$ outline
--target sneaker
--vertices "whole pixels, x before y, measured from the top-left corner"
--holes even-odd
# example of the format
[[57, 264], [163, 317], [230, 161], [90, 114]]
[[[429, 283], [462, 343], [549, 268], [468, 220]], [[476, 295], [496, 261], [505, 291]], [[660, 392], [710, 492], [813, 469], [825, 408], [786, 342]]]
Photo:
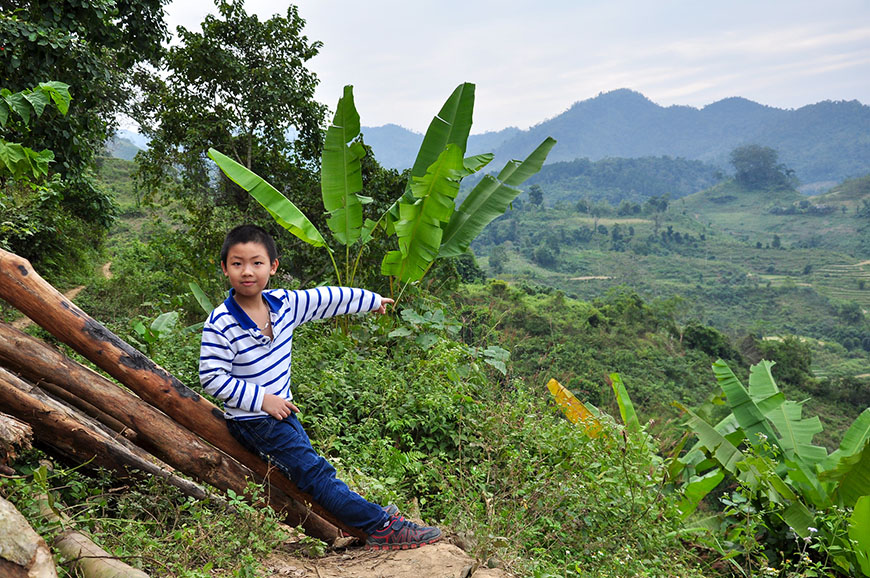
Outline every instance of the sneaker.
[[422, 545], [434, 543], [442, 537], [441, 531], [437, 528], [433, 527], [420, 526], [407, 520], [403, 516], [391, 515], [388, 524], [383, 528], [369, 535], [366, 544], [366, 549], [379, 550], [400, 550], [416, 548]]
[[394, 504], [390, 504], [382, 508], [389, 517], [397, 516], [399, 513], [399, 508]]

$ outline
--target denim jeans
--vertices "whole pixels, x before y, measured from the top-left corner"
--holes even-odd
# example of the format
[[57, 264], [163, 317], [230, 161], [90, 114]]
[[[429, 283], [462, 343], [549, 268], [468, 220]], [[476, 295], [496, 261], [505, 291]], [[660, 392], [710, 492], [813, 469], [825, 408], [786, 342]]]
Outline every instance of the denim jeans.
[[227, 421], [229, 432], [246, 448], [271, 462], [288, 476], [300, 490], [311, 495], [314, 500], [346, 524], [370, 533], [382, 527], [388, 517], [380, 505], [369, 502], [353, 491], [342, 481], [337, 479], [335, 469], [311, 447], [309, 438], [294, 414], [282, 420], [278, 420], [270, 416], [256, 419]]

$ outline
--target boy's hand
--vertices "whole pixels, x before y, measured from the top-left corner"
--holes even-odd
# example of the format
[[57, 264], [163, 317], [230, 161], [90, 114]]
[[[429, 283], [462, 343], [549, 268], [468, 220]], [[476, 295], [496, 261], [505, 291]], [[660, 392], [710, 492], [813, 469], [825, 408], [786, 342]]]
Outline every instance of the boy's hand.
[[381, 304], [378, 309], [374, 310], [374, 312], [382, 315], [386, 313], [386, 304], [393, 304], [394, 300], [389, 298], [381, 297]]
[[272, 394], [264, 394], [264, 396], [261, 408], [268, 414], [278, 420], [282, 419], [300, 411], [297, 406], [290, 401]]

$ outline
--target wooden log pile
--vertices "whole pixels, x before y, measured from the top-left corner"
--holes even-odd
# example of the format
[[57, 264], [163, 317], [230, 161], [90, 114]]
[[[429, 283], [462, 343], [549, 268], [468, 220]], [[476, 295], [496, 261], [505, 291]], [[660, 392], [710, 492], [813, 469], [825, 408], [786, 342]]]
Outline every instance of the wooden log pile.
[[[268, 484], [265, 500], [292, 526], [302, 526], [308, 534], [333, 544], [344, 535], [364, 540], [366, 536], [359, 530], [345, 525], [303, 493], [290, 480], [259, 457], [245, 450], [229, 433], [221, 410], [101, 325], [41, 278], [25, 259], [0, 249], [0, 297], [118, 381], [123, 387], [76, 362], [53, 347], [0, 322], [0, 409], [17, 419], [21, 427], [30, 427], [39, 443], [78, 463], [88, 463], [126, 473], [132, 470], [162, 477], [185, 493], [198, 499], [207, 497], [207, 490], [199, 483], [244, 495], [249, 481]], [[7, 446], [0, 426], [0, 467]]]

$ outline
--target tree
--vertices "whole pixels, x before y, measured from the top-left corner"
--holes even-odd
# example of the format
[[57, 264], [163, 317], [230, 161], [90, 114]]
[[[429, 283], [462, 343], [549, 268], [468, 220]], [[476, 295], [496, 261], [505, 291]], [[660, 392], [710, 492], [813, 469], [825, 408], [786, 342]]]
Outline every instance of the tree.
[[537, 207], [541, 207], [543, 203], [543, 194], [542, 190], [540, 186], [535, 184], [530, 186], [528, 191], [529, 201]]
[[509, 259], [506, 249], [503, 245], [496, 245], [491, 251], [489, 257], [489, 267], [492, 272], [496, 274], [500, 274], [504, 271], [504, 267], [507, 263]]
[[73, 101], [66, 116], [51, 110], [31, 133], [11, 133], [8, 139], [32, 148], [45, 147], [54, 151], [56, 162], [51, 169], [63, 177], [62, 205], [98, 229], [88, 232], [88, 238], [100, 239], [99, 229], [105, 230], [111, 222], [112, 206], [109, 197], [95, 186], [87, 172], [108, 138], [115, 130], [117, 113], [125, 111], [129, 103], [134, 69], [142, 62], [156, 63], [166, 34], [162, 8], [169, 0], [59, 0], [48, 3], [38, 0], [5, 0], [0, 11], [0, 35], [3, 51], [0, 60], [0, 74], [5, 88], [15, 93], [52, 79], [70, 85]]
[[270, 219], [245, 191], [229, 180], [214, 178], [214, 165], [205, 157], [209, 148], [219, 149], [237, 162], [279, 186], [320, 228], [325, 224], [316, 175], [310, 165], [320, 152], [325, 107], [313, 100], [317, 77], [305, 64], [316, 55], [321, 45], [303, 35], [304, 21], [292, 4], [284, 15], [275, 15], [264, 21], [246, 13], [243, 0], [216, 0], [218, 15], [207, 15], [198, 31], [178, 28], [179, 44], [169, 49], [165, 58], [166, 79], [148, 78], [144, 98], [133, 113], [143, 134], [150, 139], [149, 148], [138, 155], [140, 169], [135, 181], [149, 202], [162, 197], [179, 200], [188, 212], [178, 215], [182, 226], [166, 240], [179, 245], [189, 261], [202, 268], [191, 270], [195, 277], [206, 278], [216, 267], [208, 261], [224, 235], [228, 222], [242, 219], [262, 225], [275, 235], [286, 253], [304, 250], [306, 259], [285, 259], [286, 271], [300, 278], [318, 274], [328, 262], [314, 258]]
[[778, 164], [778, 153], [773, 148], [753, 144], [736, 147], [730, 154], [730, 161], [735, 170], [735, 181], [744, 188], [752, 190], [767, 189], [780, 189], [790, 187], [793, 172], [782, 164]]
[[221, 190], [210, 177], [211, 164], [204, 158], [209, 147], [223, 151], [247, 168], [273, 182], [294, 183], [305, 170], [304, 163], [317, 158], [322, 144], [321, 130], [326, 108], [313, 99], [317, 78], [305, 65], [319, 50], [321, 43], [309, 41], [302, 33], [304, 22], [295, 6], [290, 5], [285, 16], [276, 15], [263, 22], [245, 12], [243, 0], [216, 0], [219, 16], [207, 15], [198, 32], [178, 27], [180, 44], [169, 49], [165, 62], [168, 76], [165, 80], [153, 79], [148, 86], [146, 97], [136, 111], [136, 119], [150, 141], [148, 151], [141, 155], [141, 182], [152, 191], [175, 178], [174, 167], [180, 167], [175, 195], [201, 202], [246, 206], [249, 196], [235, 185]]

